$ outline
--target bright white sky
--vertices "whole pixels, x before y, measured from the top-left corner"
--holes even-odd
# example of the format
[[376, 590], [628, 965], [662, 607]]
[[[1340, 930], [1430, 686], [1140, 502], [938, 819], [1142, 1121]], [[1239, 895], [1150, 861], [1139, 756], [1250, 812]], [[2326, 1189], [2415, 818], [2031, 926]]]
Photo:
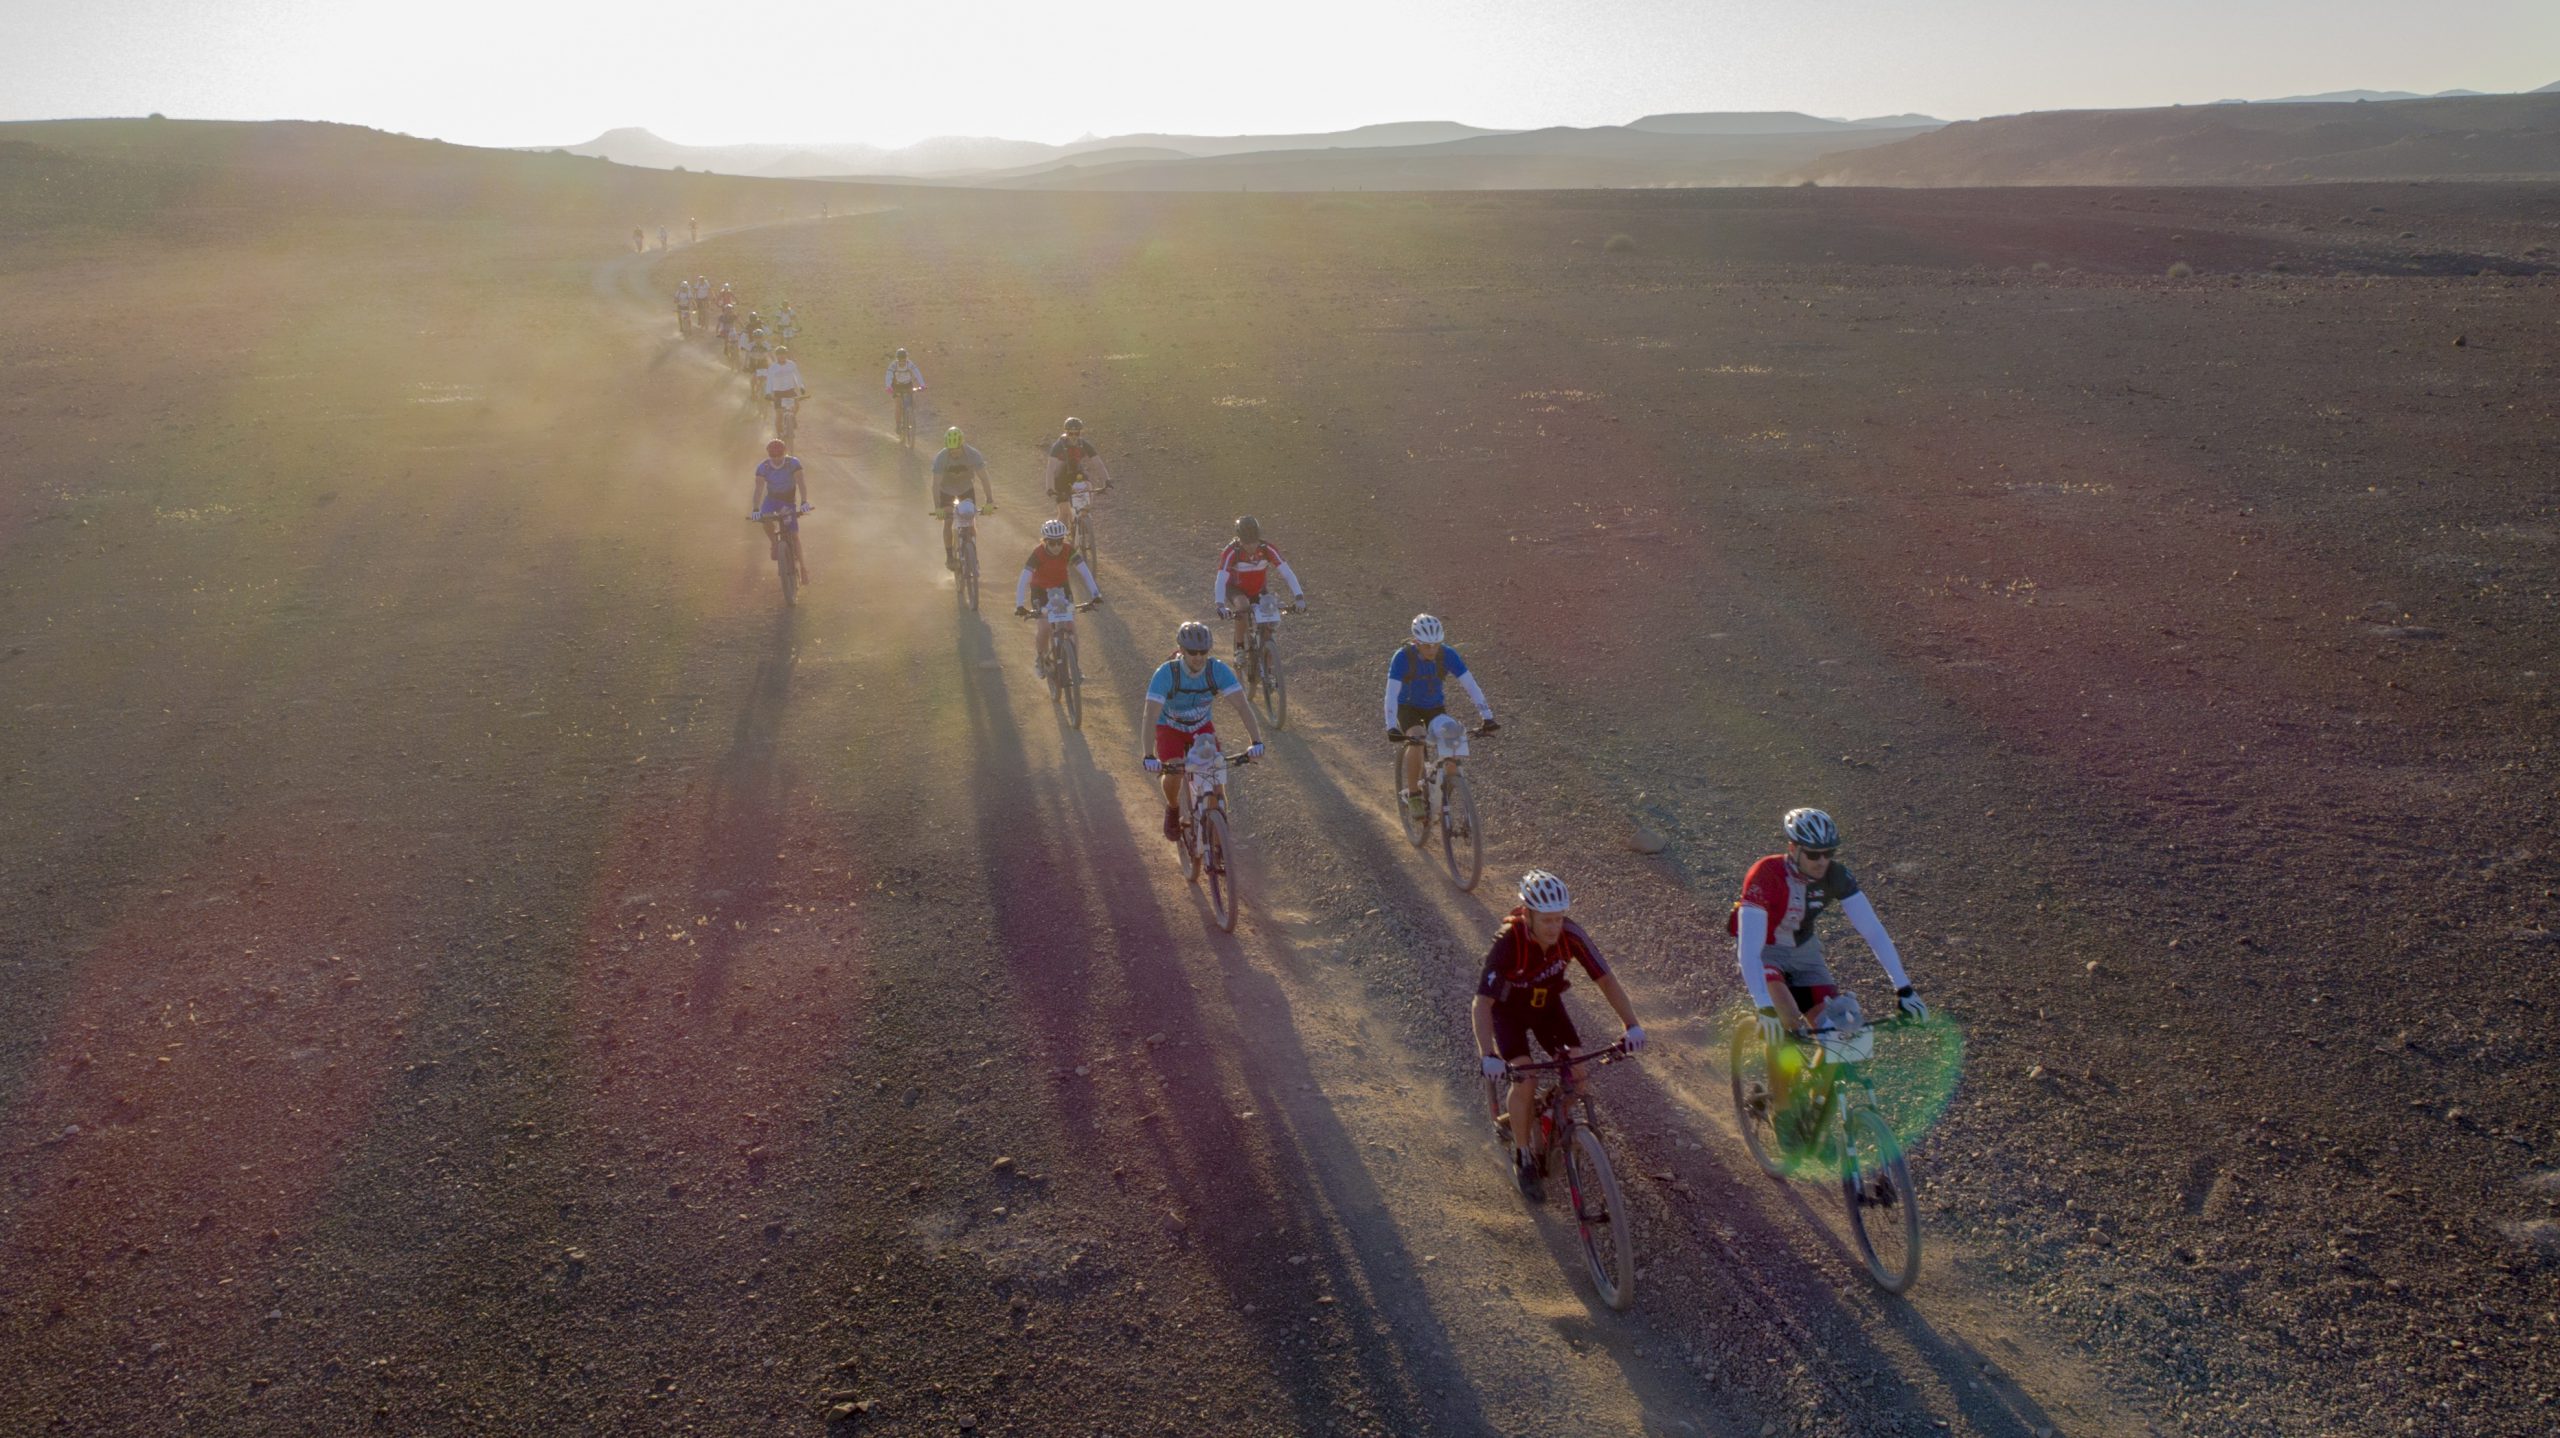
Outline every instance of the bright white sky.
[[2037, 109], [2157, 105], [2353, 88], [2519, 90], [2560, 81], [2560, 0], [1690, 0], [1085, 0], [929, 0], [890, 7], [833, 0], [632, 0], [606, 5], [572, 0], [0, 0], [0, 120], [162, 112], [185, 118], [317, 118], [491, 145], [572, 144], [625, 124], [693, 145], [765, 140], [864, 140], [894, 145], [941, 133], [1049, 140], [1140, 131], [1220, 134], [1321, 131], [1386, 120], [1449, 119], [1496, 127], [1619, 123], [1658, 111], [1789, 109], [1844, 117], [1916, 111], [1953, 119]]

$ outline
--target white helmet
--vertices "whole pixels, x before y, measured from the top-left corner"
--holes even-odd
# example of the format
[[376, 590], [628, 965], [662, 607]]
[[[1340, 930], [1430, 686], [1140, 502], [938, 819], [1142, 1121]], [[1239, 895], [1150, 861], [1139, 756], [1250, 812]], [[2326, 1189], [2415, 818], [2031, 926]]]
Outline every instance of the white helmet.
[[1562, 880], [1550, 872], [1540, 869], [1532, 869], [1523, 875], [1517, 886], [1518, 895], [1523, 904], [1533, 912], [1544, 914], [1563, 914], [1570, 910], [1569, 891]]
[[1459, 719], [1444, 712], [1434, 717], [1428, 727], [1428, 735], [1433, 745], [1442, 752], [1463, 752], [1466, 738], [1465, 726]]
[[1817, 809], [1799, 807], [1786, 812], [1782, 819], [1782, 827], [1788, 839], [1804, 848], [1818, 850], [1835, 850], [1841, 842], [1836, 824], [1827, 813]]
[[1067, 525], [1062, 521], [1053, 518], [1044, 522], [1040, 532], [1043, 540], [1060, 539], [1067, 538]]
[[1441, 621], [1435, 616], [1427, 613], [1415, 616], [1411, 622], [1410, 630], [1413, 641], [1423, 644], [1438, 644], [1443, 642], [1445, 632]]
[[1195, 736], [1186, 756], [1186, 764], [1191, 770], [1201, 772], [1214, 771], [1223, 765], [1223, 757], [1216, 738], [1212, 733], [1203, 732]]

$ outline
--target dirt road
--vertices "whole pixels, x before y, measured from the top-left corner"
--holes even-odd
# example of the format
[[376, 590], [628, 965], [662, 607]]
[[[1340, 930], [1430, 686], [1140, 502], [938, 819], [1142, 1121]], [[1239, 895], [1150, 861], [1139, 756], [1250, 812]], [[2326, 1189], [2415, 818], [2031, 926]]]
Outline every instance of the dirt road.
[[[0, 1316], [15, 1427], [451, 1431], [1988, 1433], [2538, 1431], [2546, 1414], [2550, 1055], [2533, 978], [2550, 967], [2548, 281], [2361, 277], [2374, 205], [2435, 255], [2520, 252], [2539, 190], [2254, 195], [909, 198], [894, 212], [730, 235], [653, 268], [547, 230], [206, 272], [204, 256], [123, 254], [0, 278], [35, 339], [12, 340], [10, 438], [36, 482], [0, 495], [0, 672], [11, 699], [0, 899]], [[1730, 1133], [1715, 1040], [1733, 985], [1722, 907], [1779, 808], [1810, 799], [1843, 816], [1853, 863], [1970, 1047], [1962, 1090], [1919, 1154], [1936, 1256], [1909, 1304], [1876, 1299], [1851, 1270], [1821, 1193], [1759, 1179]], [[1602, 1094], [1647, 1246], [1636, 1310], [1596, 1309], [1561, 1226], [1524, 1211], [1465, 1106], [1464, 998], [1507, 871], [1562, 868], [1657, 1038]], [[1317, 596], [1290, 628], [1293, 726], [1236, 784], [1248, 910], [1222, 937], [1173, 868], [1131, 729], [1136, 693], [1236, 512], [1258, 512]], [[1480, 760], [1489, 881], [1462, 896], [1403, 845], [1382, 805], [1375, 673], [1407, 614], [1444, 612], [1507, 720]], [[815, 584], [788, 615], [742, 508], [759, 422], [656, 298], [703, 265], [807, 317]], [[1084, 619], [1094, 702], [1081, 733], [1059, 723], [998, 600], [1031, 521], [1032, 442], [1081, 412], [1125, 482], [1101, 510], [1107, 605]], [[927, 432], [958, 421], [997, 462], [986, 612], [961, 611], [938, 562], [920, 464], [882, 432], [875, 359], [904, 342], [928, 370]], [[2492, 994], [2413, 979], [2452, 935], [2500, 975]], [[2167, 258], [2247, 255], [2249, 274], [2155, 280]]]

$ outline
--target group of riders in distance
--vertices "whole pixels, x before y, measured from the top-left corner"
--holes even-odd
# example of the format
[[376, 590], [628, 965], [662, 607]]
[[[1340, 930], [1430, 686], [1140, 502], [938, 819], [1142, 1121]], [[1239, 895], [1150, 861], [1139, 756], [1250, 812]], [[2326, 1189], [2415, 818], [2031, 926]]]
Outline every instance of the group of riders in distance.
[[[1783, 849], [1751, 863], [1727, 920], [1740, 975], [1754, 1012], [1733, 1035], [1734, 1100], [1752, 1150], [1773, 1173], [1785, 1171], [1770, 1153], [1838, 1161], [1860, 1247], [1879, 1282], [1899, 1293], [1917, 1273], [1917, 1229], [1907, 1171], [1887, 1131], [1883, 1153], [1855, 1156], [1857, 1111], [1833, 1092], [1867, 1051], [1847, 1044], [1871, 1029], [1828, 965], [1817, 921], [1836, 909], [1868, 947], [1892, 984], [1901, 1022], [1929, 1015], [1869, 897], [1839, 858], [1840, 831], [1826, 812], [1800, 806], [1782, 816]], [[1567, 1129], [1591, 1123], [1583, 1088], [1588, 1063], [1632, 1056], [1647, 1044], [1632, 995], [1578, 921], [1564, 879], [1541, 868], [1524, 874], [1483, 962], [1470, 1016], [1492, 1118], [1508, 1150], [1515, 1184], [1531, 1201], [1542, 1201]], [[1218, 618], [1232, 620], [1231, 659], [1216, 658], [1210, 625], [1188, 619], [1144, 691], [1139, 764], [1162, 783], [1163, 833], [1201, 874], [1204, 845], [1215, 896], [1225, 823], [1219, 802], [1229, 765], [1263, 757], [1266, 737], [1244, 675], [1257, 664], [1255, 626], [1306, 608], [1306, 588], [1254, 517], [1241, 517], [1215, 563], [1209, 601]], [[775, 436], [755, 470], [751, 518], [765, 526], [787, 586], [809, 583], [797, 523], [810, 509], [805, 471], [791, 449], [805, 384], [788, 348], [799, 321], [787, 299], [767, 318], [699, 275], [677, 288], [679, 332], [716, 336], [725, 361], [747, 374], [751, 398], [772, 404]], [[1418, 614], [1385, 664], [1382, 716], [1386, 739], [1399, 748], [1396, 795], [1410, 834], [1425, 817], [1437, 766], [1499, 727], [1483, 688], [1436, 615]], [[1053, 646], [1053, 625], [1071, 625], [1075, 610], [1101, 604], [1088, 504], [1112, 479], [1081, 420], [1069, 416], [1045, 450], [1044, 488], [1054, 507], [1016, 578], [1013, 611], [1033, 624], [1033, 670], [1057, 692], [1053, 664], [1073, 663], [1073, 645]], [[934, 515], [941, 525], [946, 566], [965, 575], [974, 604], [976, 515], [996, 510], [985, 457], [951, 426], [931, 467]], [[1562, 1159], [1594, 1272], [1610, 1302], [1622, 1307], [1634, 1273], [1613, 1179], [1586, 1132], [1602, 1174], [1596, 1186], [1568, 1152]], [[1624, 1032], [1609, 1048], [1589, 1051], [1562, 1000], [1577, 964], [1608, 1002]], [[923, 373], [901, 347], [883, 377], [902, 441], [911, 441]], [[1895, 1209], [1909, 1236], [1908, 1253], [1888, 1264], [1869, 1211]], [[1214, 720], [1223, 699], [1249, 739], [1242, 751], [1223, 752]], [[1472, 731], [1447, 712], [1453, 682], [1479, 716]], [[1556, 1077], [1541, 1118], [1540, 1075]], [[1619, 1262], [1603, 1262], [1614, 1221]], [[1533, 1044], [1551, 1057], [1532, 1064]]]

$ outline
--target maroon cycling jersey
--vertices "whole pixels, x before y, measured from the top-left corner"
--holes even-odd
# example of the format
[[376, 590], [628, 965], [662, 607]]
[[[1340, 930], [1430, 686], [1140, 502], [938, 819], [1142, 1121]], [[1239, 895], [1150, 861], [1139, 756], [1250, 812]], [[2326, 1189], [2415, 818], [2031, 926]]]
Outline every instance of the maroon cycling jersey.
[[1569, 970], [1577, 961], [1594, 980], [1606, 977], [1611, 971], [1581, 925], [1570, 919], [1565, 920], [1554, 947], [1539, 946], [1530, 932], [1530, 911], [1524, 906], [1515, 908], [1506, 918], [1486, 956], [1478, 991], [1499, 1004], [1546, 1008], [1570, 987]]
[[1747, 873], [1740, 895], [1728, 917], [1728, 933], [1738, 935], [1741, 909], [1745, 906], [1757, 907], [1769, 917], [1764, 943], [1792, 947], [1813, 936], [1816, 921], [1822, 913], [1859, 892], [1858, 884], [1846, 865], [1834, 859], [1821, 879], [1809, 881], [1795, 871], [1784, 853], [1759, 858]]

